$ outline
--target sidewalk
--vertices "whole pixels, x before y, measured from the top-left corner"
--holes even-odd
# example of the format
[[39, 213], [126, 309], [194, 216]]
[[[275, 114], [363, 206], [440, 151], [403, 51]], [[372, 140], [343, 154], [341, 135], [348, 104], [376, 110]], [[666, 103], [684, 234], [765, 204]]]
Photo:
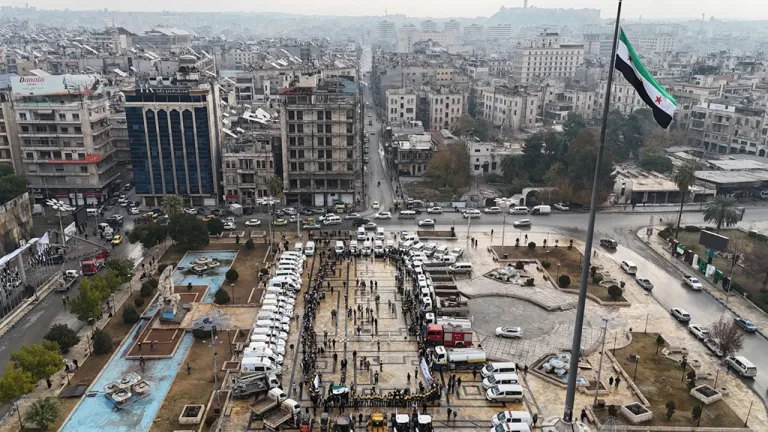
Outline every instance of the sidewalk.
[[[64, 361], [72, 367], [74, 359], [82, 366], [91, 353], [90, 340], [93, 330], [105, 328], [110, 319], [122, 319], [122, 316], [115, 315], [110, 318], [106, 309], [104, 315], [92, 327], [85, 324], [78, 333], [81, 340], [76, 346], [72, 347], [68, 353], [64, 355]], [[18, 400], [18, 405], [23, 414], [31, 404], [40, 398], [49, 397], [55, 398], [68, 384], [67, 373], [62, 369], [50, 378], [54, 386], [48, 389], [45, 381], [38, 382], [36, 388], [33, 392], [23, 396]], [[118, 311], [131, 294], [140, 288], [141, 284], [140, 277], [142, 272], [136, 271], [130, 282], [120, 286], [113, 295], [114, 310]], [[18, 422], [16, 410], [12, 408], [0, 421], [0, 431], [13, 431], [18, 430]], [[148, 266], [151, 259], [156, 255], [155, 267], [151, 269], [153, 273], [159, 263], [159, 259], [165, 251], [169, 243], [166, 243], [158, 252], [152, 251], [142, 259], [142, 263]], [[140, 263], [135, 269], [141, 265]]]
[[737, 316], [751, 320], [756, 325], [758, 329], [757, 333], [764, 337], [768, 338], [768, 314], [738, 293], [733, 292], [728, 295], [719, 287], [713, 284], [710, 279], [704, 277], [696, 271], [690, 266], [678, 259], [672, 258], [668, 250], [666, 241], [657, 235], [658, 231], [663, 227], [655, 226], [654, 233], [650, 238], [650, 242], [646, 241], [645, 228], [640, 229], [637, 233], [638, 238], [648, 245], [651, 249], [672, 264], [682, 272], [690, 274], [695, 273], [699, 280], [701, 281], [705, 291], [711, 295], [733, 313]]

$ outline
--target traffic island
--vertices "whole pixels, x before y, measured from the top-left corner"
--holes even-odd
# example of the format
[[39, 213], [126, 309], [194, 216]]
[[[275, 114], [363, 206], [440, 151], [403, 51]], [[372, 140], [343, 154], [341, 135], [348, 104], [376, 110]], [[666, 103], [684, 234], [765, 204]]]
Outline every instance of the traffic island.
[[418, 230], [417, 234], [421, 240], [457, 240], [457, 238], [454, 231], [436, 231], [422, 230]]

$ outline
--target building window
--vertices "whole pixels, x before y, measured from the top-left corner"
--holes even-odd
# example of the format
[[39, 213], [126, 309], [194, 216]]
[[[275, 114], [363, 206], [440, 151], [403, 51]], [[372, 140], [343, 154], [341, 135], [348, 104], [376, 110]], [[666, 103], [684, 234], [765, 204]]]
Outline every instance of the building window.
[[75, 121], [79, 121], [80, 119], [80, 118], [79, 114], [75, 113], [73, 114], [72, 115], [72, 120]]

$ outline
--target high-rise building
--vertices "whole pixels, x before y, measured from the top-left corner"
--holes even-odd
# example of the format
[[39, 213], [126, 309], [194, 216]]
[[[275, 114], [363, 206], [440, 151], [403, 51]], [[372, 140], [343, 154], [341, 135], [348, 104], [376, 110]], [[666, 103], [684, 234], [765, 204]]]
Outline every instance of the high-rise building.
[[494, 25], [489, 25], [487, 28], [487, 39], [491, 40], [510, 39], [512, 38], [512, 28], [511, 24], [496, 24]]
[[384, 20], [379, 23], [378, 27], [379, 35], [379, 39], [383, 41], [395, 41], [396, 37], [396, 27], [394, 22], [386, 20]]
[[218, 101], [219, 97], [218, 86], [214, 83], [202, 82], [192, 85], [173, 85], [159, 81], [124, 92], [126, 97], [125, 109], [136, 193], [149, 206], [160, 205], [165, 194], [177, 194], [192, 206], [217, 205], [219, 195], [219, 141], [218, 136], [220, 129]]
[[460, 23], [455, 20], [451, 20], [444, 23], [444, 30], [449, 31], [453, 31], [458, 39], [458, 38], [460, 34]]
[[13, 121], [14, 114], [11, 99], [11, 75], [0, 75], [0, 164], [12, 165], [16, 173], [24, 172], [18, 152], [18, 148], [13, 147], [11, 144], [14, 137], [15, 124]]
[[437, 31], [437, 23], [431, 20], [426, 20], [421, 23], [421, 27], [422, 31]]
[[475, 24], [471, 24], [464, 27], [464, 39], [467, 41], [475, 41], [482, 40], [484, 36], [484, 27], [480, 25]]
[[558, 33], [541, 33], [536, 37], [525, 41], [515, 48], [514, 55], [514, 65], [510, 77], [518, 84], [526, 85], [536, 78], [569, 78], [574, 76], [578, 66], [583, 62], [584, 48], [583, 44], [566, 42]]
[[358, 85], [353, 77], [340, 77], [320, 78], [319, 74], [301, 75], [291, 87], [280, 89], [283, 168], [283, 186], [286, 203], [306, 207], [312, 206], [324, 207], [336, 204], [359, 205], [362, 201], [362, 181], [361, 136], [363, 132]]
[[437, 31], [421, 31], [417, 29], [404, 27], [398, 30], [397, 37], [397, 52], [402, 53], [409, 53], [413, 52], [413, 47], [415, 43], [430, 40], [445, 48], [457, 44], [455, 32], [449, 30]]

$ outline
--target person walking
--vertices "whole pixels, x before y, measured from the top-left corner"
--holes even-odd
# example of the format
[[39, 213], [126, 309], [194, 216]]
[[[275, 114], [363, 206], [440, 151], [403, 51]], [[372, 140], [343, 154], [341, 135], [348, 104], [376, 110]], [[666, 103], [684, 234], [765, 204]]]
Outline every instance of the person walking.
[[609, 379], [609, 386], [613, 386], [614, 380], [615, 379], [611, 376]]
[[452, 412], [453, 411], [449, 406], [447, 409], [447, 421], [450, 421]]
[[615, 387], [617, 390], [619, 386], [621, 379], [620, 381], [620, 377], [616, 377], [615, 382]]
[[580, 417], [580, 419], [582, 423], [586, 422], [587, 416], [586, 410], [584, 409], [582, 409]]

